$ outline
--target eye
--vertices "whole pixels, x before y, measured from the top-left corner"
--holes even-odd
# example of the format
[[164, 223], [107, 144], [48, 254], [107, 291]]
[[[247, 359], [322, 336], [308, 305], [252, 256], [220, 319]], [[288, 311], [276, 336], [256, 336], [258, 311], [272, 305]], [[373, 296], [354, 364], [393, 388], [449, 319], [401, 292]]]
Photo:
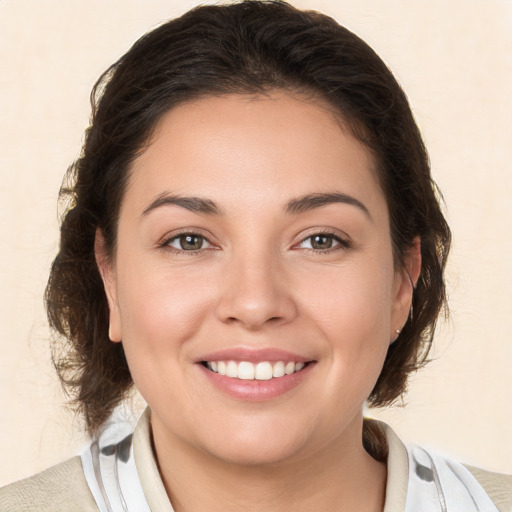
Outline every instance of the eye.
[[165, 245], [181, 251], [189, 251], [187, 252], [197, 251], [210, 248], [212, 246], [205, 237], [194, 233], [183, 233], [178, 236], [174, 237], [167, 241]]
[[299, 247], [305, 249], [309, 249], [317, 251], [327, 251], [335, 248], [339, 246], [347, 247], [348, 243], [339, 237], [332, 234], [324, 233], [318, 233], [308, 237], [302, 241], [299, 245]]

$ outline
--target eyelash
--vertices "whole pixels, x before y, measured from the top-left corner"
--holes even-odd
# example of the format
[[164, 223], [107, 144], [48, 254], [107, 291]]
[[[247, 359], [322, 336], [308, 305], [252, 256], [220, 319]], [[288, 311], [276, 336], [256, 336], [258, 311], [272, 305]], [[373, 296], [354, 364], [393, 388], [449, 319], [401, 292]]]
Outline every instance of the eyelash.
[[293, 247], [300, 249], [300, 245], [304, 244], [307, 241], [319, 236], [331, 239], [338, 244], [333, 246], [326, 249], [315, 249], [311, 247], [302, 248], [302, 249], [315, 254], [325, 254], [333, 252], [338, 250], [347, 249], [351, 247], [350, 243], [347, 239], [335, 234], [330, 231], [317, 231], [304, 238], [297, 244]]
[[[184, 231], [165, 240], [159, 246], [171, 251], [176, 254], [183, 255], [181, 254], [186, 254], [191, 256], [200, 254], [207, 250], [214, 250], [214, 245], [209, 241], [207, 237], [199, 233], [194, 232], [190, 231]], [[185, 237], [193, 237], [202, 240], [201, 247], [197, 249], [187, 250], [182, 248], [178, 248], [172, 247], [171, 242], [178, 241]], [[204, 243], [210, 244], [210, 247], [203, 248]]]
[[[208, 238], [202, 234], [190, 231], [184, 231], [167, 239], [160, 244], [161, 247], [171, 251], [176, 254], [198, 255], [207, 250], [215, 250], [215, 246], [210, 242]], [[329, 231], [319, 231], [313, 233], [302, 239], [299, 243], [294, 245], [292, 249], [301, 250], [300, 246], [309, 240], [311, 240], [315, 237], [324, 237], [330, 239], [337, 244], [326, 249], [316, 249], [312, 247], [302, 247], [302, 249], [315, 254], [324, 254], [344, 249], [349, 249], [351, 245], [348, 240], [337, 235]], [[188, 250], [181, 248], [172, 247], [171, 243], [178, 241], [184, 237], [192, 237], [200, 239], [202, 245], [197, 249]], [[210, 245], [210, 247], [202, 247], [205, 243]]]

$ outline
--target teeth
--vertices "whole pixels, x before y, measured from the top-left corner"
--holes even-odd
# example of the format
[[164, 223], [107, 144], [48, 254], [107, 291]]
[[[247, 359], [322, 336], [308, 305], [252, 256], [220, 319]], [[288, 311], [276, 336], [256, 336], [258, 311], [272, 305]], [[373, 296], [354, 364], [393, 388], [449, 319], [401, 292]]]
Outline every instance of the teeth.
[[227, 363], [226, 372], [226, 376], [234, 378], [238, 377], [238, 365], [234, 361], [230, 361]]
[[284, 362], [280, 361], [280, 362], [275, 363], [273, 369], [273, 377], [281, 377], [285, 375], [285, 366]]
[[232, 361], [206, 361], [207, 368], [214, 372], [233, 378], [237, 378], [243, 380], [269, 380], [273, 378], [277, 378], [292, 374], [301, 370], [305, 367], [305, 363], [289, 361], [290, 362], [279, 361], [272, 364], [268, 361], [264, 361], [254, 364], [250, 362], [243, 361], [239, 363]]
[[256, 365], [255, 374], [255, 379], [258, 380], [269, 380], [273, 377], [272, 367], [271, 363], [267, 362], [261, 362]]
[[248, 362], [242, 362], [238, 365], [237, 376], [239, 379], [248, 380], [253, 380], [255, 377], [255, 369], [254, 365]]
[[295, 363], [293, 362], [287, 362], [285, 368], [285, 374], [288, 375], [294, 373], [295, 369]]

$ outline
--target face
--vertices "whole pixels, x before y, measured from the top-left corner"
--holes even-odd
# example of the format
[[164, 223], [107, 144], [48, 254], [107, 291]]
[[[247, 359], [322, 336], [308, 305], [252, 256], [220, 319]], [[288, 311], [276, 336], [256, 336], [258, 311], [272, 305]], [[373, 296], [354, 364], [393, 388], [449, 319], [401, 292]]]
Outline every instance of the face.
[[394, 268], [386, 200], [375, 178], [369, 153], [327, 109], [302, 98], [275, 92], [267, 96], [231, 95], [197, 100], [174, 108], [163, 117], [148, 148], [134, 163], [120, 213], [117, 247], [114, 260], [105, 262], [100, 250], [98, 256], [110, 306], [110, 338], [122, 342], [135, 384], [151, 407], [155, 443], [182, 443], [223, 460], [247, 464], [261, 464], [298, 459], [336, 446], [360, 444], [362, 406], [377, 380], [390, 342], [406, 321], [410, 299], [410, 283], [404, 271]]

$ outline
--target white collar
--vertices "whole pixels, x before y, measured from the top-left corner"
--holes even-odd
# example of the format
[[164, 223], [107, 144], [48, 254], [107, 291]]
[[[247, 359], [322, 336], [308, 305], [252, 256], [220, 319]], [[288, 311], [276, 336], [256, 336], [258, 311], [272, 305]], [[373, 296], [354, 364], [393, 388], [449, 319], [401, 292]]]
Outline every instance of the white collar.
[[[173, 512], [173, 508], [163, 485], [153, 453], [150, 422], [150, 411], [148, 407], [139, 420], [135, 429], [129, 422], [116, 421], [109, 424], [99, 437], [82, 453], [82, 463], [86, 479], [100, 512], [148, 512], [152, 511]], [[497, 508], [479, 483], [463, 465], [433, 452], [414, 446], [406, 448], [390, 427], [381, 422], [375, 422], [384, 433], [388, 447], [386, 496], [384, 512], [498, 512]]]

